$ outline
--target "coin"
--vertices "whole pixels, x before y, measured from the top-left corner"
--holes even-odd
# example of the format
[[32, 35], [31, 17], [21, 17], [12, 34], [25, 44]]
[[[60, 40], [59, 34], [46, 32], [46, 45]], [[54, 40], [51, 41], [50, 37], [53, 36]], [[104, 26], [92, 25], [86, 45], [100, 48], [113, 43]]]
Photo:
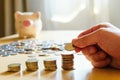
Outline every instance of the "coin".
[[8, 67], [8, 71], [13, 72], [15, 72], [20, 71], [21, 67], [21, 64], [19, 63], [11, 63], [13, 64], [9, 64]]
[[44, 63], [45, 71], [53, 71], [57, 69], [56, 61], [57, 60], [52, 58], [48, 58], [44, 60]]
[[38, 60], [33, 58], [34, 59], [28, 59], [26, 62], [26, 66], [28, 71], [36, 71], [37, 70], [39, 65], [38, 64]]
[[62, 58], [62, 68], [65, 70], [72, 70], [73, 68], [74, 63], [73, 58], [74, 60], [74, 55], [72, 54], [61, 54]]
[[71, 44], [73, 43], [66, 43], [64, 47], [65, 50], [70, 51], [75, 50], [75, 47]]

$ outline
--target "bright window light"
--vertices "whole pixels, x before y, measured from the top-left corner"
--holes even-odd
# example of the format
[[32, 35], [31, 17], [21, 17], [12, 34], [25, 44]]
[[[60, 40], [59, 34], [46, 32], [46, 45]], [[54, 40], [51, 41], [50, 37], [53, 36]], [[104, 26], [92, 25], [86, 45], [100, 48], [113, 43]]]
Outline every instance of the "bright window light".
[[93, 11], [95, 15], [98, 15], [100, 12], [101, 4], [100, 6], [101, 2], [100, 0], [94, 0], [94, 7]]
[[54, 3], [53, 1], [49, 1], [51, 2], [51, 19], [52, 21], [65, 23], [69, 22], [75, 18], [80, 12], [81, 11], [85, 9], [86, 7], [86, 0], [75, 0], [77, 1], [69, 0], [54, 0]]
[[107, 21], [109, 21], [109, 9], [108, 4], [109, 0], [93, 0], [94, 2], [93, 8], [93, 12], [95, 16], [96, 20], [97, 23]]

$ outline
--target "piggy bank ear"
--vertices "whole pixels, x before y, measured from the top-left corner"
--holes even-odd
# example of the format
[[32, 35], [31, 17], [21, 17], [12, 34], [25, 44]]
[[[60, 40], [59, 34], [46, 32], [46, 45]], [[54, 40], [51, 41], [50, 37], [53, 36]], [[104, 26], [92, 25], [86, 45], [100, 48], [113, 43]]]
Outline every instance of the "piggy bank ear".
[[15, 19], [19, 18], [22, 14], [20, 11], [16, 11], [18, 12], [15, 12]]
[[41, 13], [39, 12], [35, 12], [33, 15], [34, 17], [38, 19], [39, 18], [41, 17]]

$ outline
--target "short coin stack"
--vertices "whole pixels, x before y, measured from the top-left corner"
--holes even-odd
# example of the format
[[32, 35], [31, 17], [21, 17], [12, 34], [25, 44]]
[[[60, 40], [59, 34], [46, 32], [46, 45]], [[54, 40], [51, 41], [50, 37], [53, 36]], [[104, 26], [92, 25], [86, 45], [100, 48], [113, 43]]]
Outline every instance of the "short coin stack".
[[65, 70], [73, 70], [74, 60], [73, 62], [74, 56], [73, 54], [61, 54], [62, 56], [62, 68]]
[[13, 64], [9, 64], [8, 67], [8, 71], [11, 72], [17, 72], [21, 70], [21, 64], [19, 63], [11, 63]]
[[28, 71], [36, 71], [38, 68], [38, 60], [36, 59], [28, 59], [26, 62], [26, 66]]
[[44, 66], [46, 71], [55, 71], [57, 69], [56, 60], [57, 59], [47, 58], [49, 59], [45, 59], [44, 62]]

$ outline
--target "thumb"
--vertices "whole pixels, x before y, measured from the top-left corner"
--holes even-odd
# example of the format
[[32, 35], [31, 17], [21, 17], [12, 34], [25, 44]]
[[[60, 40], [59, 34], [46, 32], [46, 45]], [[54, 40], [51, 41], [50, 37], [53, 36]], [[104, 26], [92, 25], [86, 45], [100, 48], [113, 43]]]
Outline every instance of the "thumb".
[[72, 42], [73, 45], [80, 48], [88, 47], [86, 46], [97, 44], [100, 38], [98, 29], [97, 31], [95, 31], [91, 33], [87, 34], [77, 38], [78, 39], [73, 39]]

